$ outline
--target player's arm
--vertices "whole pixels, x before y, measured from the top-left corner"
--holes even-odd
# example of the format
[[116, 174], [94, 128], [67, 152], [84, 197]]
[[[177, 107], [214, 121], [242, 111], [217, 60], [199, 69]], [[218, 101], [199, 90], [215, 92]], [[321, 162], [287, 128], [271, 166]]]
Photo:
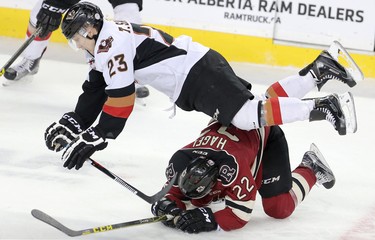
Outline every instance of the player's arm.
[[[187, 210], [184, 201], [188, 199], [183, 195], [178, 186], [178, 178], [177, 176], [176, 181], [164, 198], [151, 205], [151, 212], [156, 216], [166, 215], [170, 215], [175, 217], [180, 215], [183, 210]], [[171, 179], [185, 168], [186, 162], [188, 162], [190, 158], [186, 154], [181, 151], [177, 151], [172, 157], [169, 162], [167, 167], [165, 173], [167, 180], [166, 184], [168, 184]], [[161, 222], [166, 226], [173, 228], [175, 228], [175, 223], [174, 218], [170, 218], [169, 220]]]
[[102, 73], [94, 70], [91, 70], [88, 75], [88, 79], [84, 83], [82, 87], [83, 91], [78, 100], [75, 110], [64, 114], [59, 121], [51, 124], [45, 131], [45, 142], [48, 149], [55, 151], [60, 151], [68, 145], [94, 123], [102, 109], [103, 105], [107, 98], [105, 91], [106, 85]]
[[95, 70], [91, 70], [88, 75], [88, 79], [84, 83], [82, 86], [83, 92], [79, 97], [79, 98], [74, 111], [77, 115], [79, 115], [84, 125], [84, 126], [88, 126], [84, 130], [93, 124], [99, 115], [102, 110], [103, 106], [106, 101], [108, 96], [105, 92], [106, 84], [102, 73]]
[[105, 103], [104, 103], [98, 125], [96, 127], [100, 129], [104, 134], [106, 138], [115, 139], [122, 131], [128, 118], [132, 112], [134, 107], [135, 99], [135, 86], [134, 82], [128, 86], [118, 89], [114, 89], [106, 90], [108, 97]]
[[228, 189], [226, 193], [225, 200], [225, 208], [221, 210], [214, 213], [215, 219], [222, 230], [228, 231], [241, 228], [250, 220], [253, 209], [255, 203], [255, 199], [257, 190], [254, 179], [249, 171], [245, 171], [249, 174], [239, 174], [237, 177], [235, 182]]
[[[73, 141], [63, 153], [62, 158], [64, 162], [63, 166], [72, 169], [73, 167], [78, 170], [82, 167], [87, 158], [91, 157], [96, 151], [103, 150], [107, 145], [106, 139], [115, 139], [122, 131], [128, 118], [133, 110], [135, 99], [135, 87], [134, 80], [133, 59], [132, 48], [131, 44], [127, 42], [127, 38], [123, 38], [117, 37], [115, 40], [111, 36], [101, 41], [108, 45], [100, 45], [101, 49], [97, 49], [95, 56], [95, 65], [102, 73], [106, 85], [104, 93], [108, 96], [103, 104], [99, 105], [102, 109], [98, 124], [94, 127], [91, 127], [86, 130], [77, 138]], [[84, 111], [90, 111], [86, 106]], [[94, 106], [96, 111], [99, 110]], [[115, 41], [116, 44], [111, 44]]]
[[106, 139], [115, 139], [122, 131], [128, 117], [132, 111], [134, 105], [135, 93], [134, 81], [131, 85], [118, 89], [106, 90], [108, 97], [104, 104], [103, 107], [99, 122], [95, 127], [91, 127], [87, 129], [69, 144], [62, 156], [62, 160], [65, 162], [63, 166], [69, 169], [75, 168], [77, 170], [81, 168], [86, 160], [88, 158], [97, 151], [103, 150], [107, 145]]

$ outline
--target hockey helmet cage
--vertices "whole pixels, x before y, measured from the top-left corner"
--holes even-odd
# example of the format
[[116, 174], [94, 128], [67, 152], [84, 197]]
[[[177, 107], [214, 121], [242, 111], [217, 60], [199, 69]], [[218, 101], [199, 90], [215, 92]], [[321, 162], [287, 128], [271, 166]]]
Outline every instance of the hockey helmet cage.
[[103, 14], [99, 7], [89, 2], [79, 2], [71, 7], [66, 13], [62, 21], [61, 27], [63, 35], [68, 39], [71, 39], [76, 33], [80, 31], [82, 27], [86, 24], [90, 24], [97, 27], [99, 31], [103, 23]]
[[178, 184], [181, 191], [184, 195], [192, 199], [198, 199], [203, 197], [207, 195], [216, 183], [219, 175], [219, 171], [218, 167], [213, 160], [202, 157], [197, 157], [191, 161], [188, 165], [179, 176]]

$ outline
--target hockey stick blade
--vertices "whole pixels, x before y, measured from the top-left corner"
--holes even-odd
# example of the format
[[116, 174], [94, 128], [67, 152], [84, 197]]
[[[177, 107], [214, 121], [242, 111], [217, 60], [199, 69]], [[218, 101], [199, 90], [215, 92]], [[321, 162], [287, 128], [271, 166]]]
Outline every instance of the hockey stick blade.
[[13, 63], [21, 54], [30, 44], [33, 40], [37, 37], [41, 30], [41, 28], [38, 28], [21, 46], [13, 55], [3, 67], [1, 68], [0, 73], [0, 78], [5, 72]]
[[165, 215], [159, 216], [142, 219], [114, 224], [85, 229], [79, 230], [73, 230], [67, 227], [58, 221], [42, 211], [34, 208], [31, 212], [32, 216], [41, 221], [49, 225], [54, 227], [60, 231], [71, 237], [86, 235], [96, 233], [105, 232], [118, 229], [132, 226], [136, 226], [149, 223], [153, 223], [167, 220], [169, 218]]
[[139, 190], [128, 183], [115, 174], [111, 172], [103, 166], [101, 165], [97, 162], [90, 158], [87, 161], [91, 162], [92, 167], [93, 166], [114, 180], [147, 202], [151, 204], [156, 202], [165, 196], [172, 187], [174, 182], [175, 182], [177, 176], [176, 174], [170, 182], [165, 186], [164, 186], [162, 190], [151, 196], [149, 196], [140, 191]]

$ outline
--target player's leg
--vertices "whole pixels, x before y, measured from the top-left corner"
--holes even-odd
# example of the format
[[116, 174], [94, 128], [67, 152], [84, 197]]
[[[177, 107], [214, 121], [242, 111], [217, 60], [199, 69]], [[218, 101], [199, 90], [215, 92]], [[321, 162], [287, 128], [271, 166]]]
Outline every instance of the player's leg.
[[263, 208], [266, 214], [272, 217], [282, 219], [280, 218], [285, 218], [291, 215], [295, 209], [296, 205], [290, 193], [293, 186], [292, 176], [289, 158], [289, 150], [287, 141], [282, 130], [279, 126], [274, 126], [270, 128], [270, 133], [263, 153], [262, 164], [262, 184], [259, 190], [259, 194], [261, 195], [262, 199]]
[[305, 153], [302, 160], [301, 164], [292, 172], [293, 185], [289, 193], [292, 198], [296, 206], [302, 202], [306, 197], [311, 190], [314, 185], [323, 185], [327, 190], [333, 187], [335, 183], [335, 178], [333, 173], [331, 169], [325, 160], [323, 156], [315, 144], [311, 144], [310, 150]]
[[111, 4], [113, 8], [114, 14], [114, 20], [126, 20], [133, 23], [141, 24], [142, 20], [140, 12], [142, 9], [142, 0], [108, 0]]
[[303, 159], [299, 167], [305, 167], [313, 171], [315, 175], [316, 179], [316, 184], [321, 185], [322, 185], [327, 189], [329, 189], [333, 187], [335, 183], [335, 177], [332, 171], [321, 152], [320, 151], [315, 144], [311, 143], [310, 150], [305, 153], [303, 157]]
[[343, 47], [338, 42], [334, 42], [328, 50], [324, 50], [313, 62], [300, 71], [298, 75], [289, 76], [273, 84], [267, 89], [266, 94], [267, 97], [292, 97], [301, 98], [316, 87], [320, 90], [325, 83], [330, 80], [337, 80], [343, 82], [351, 87], [355, 86], [357, 82], [363, 80], [363, 75], [361, 71], [354, 61]]
[[323, 97], [302, 100], [297, 98], [285, 97], [278, 97], [261, 100], [255, 99], [246, 101], [244, 105], [240, 109], [234, 116], [232, 120], [232, 124], [241, 129], [246, 130], [254, 129], [265, 126], [281, 125], [298, 121], [305, 121], [303, 120], [316, 121], [325, 120], [331, 123], [335, 129], [340, 135], [344, 135], [348, 132], [354, 133], [357, 129], [357, 124], [355, 108], [353, 98], [349, 92], [341, 95], [333, 94]]
[[301, 164], [297, 168], [291, 172], [290, 165], [288, 145], [283, 132], [277, 125], [271, 128], [268, 141], [264, 152], [262, 161], [263, 167], [262, 185], [259, 190], [262, 200], [263, 207], [266, 214], [272, 217], [281, 219], [290, 216], [298, 205], [306, 198], [315, 184], [322, 185], [327, 189], [332, 188], [335, 182], [335, 178], [332, 171], [325, 160], [323, 156], [316, 146], [312, 144], [309, 151], [307, 151], [303, 157]]
[[[43, 38], [36, 37], [34, 41], [23, 51], [22, 55], [22, 60], [18, 63], [11, 67], [5, 72], [4, 76], [8, 81], [4, 84], [6, 85], [10, 84], [23, 78], [29, 75], [33, 75], [38, 72], [39, 68], [40, 61], [47, 46], [50, 36], [49, 34], [47, 37]], [[42, 0], [39, 0], [36, 4], [31, 11], [30, 17], [27, 29], [27, 38], [33, 33], [35, 32], [36, 28], [35, 28], [37, 20], [36, 21], [36, 16], [40, 9], [41, 8]]]
[[319, 91], [325, 83], [330, 80], [337, 80], [342, 82], [346, 84], [351, 87], [355, 86], [357, 82], [363, 80], [363, 76], [362, 72], [343, 46], [339, 42], [335, 41], [328, 50], [324, 50], [314, 61], [299, 72], [300, 75], [303, 76], [310, 74], [316, 79], [317, 86]]
[[271, 98], [267, 99], [261, 97], [255, 96], [249, 92], [247, 86], [236, 75], [226, 60], [216, 51], [211, 50], [195, 64], [189, 73], [178, 98], [175, 103], [182, 109], [188, 111], [194, 110], [203, 112], [217, 120], [222, 124], [226, 126], [232, 124], [240, 129], [247, 130], [255, 129], [266, 126], [280, 125], [297, 121], [309, 120], [311, 121], [326, 120], [330, 122], [341, 135], [345, 135], [349, 126], [356, 126], [356, 118], [348, 118], [343, 109], [343, 105], [348, 105], [351, 112], [354, 112], [353, 116], [355, 116], [354, 103], [351, 98], [346, 98], [346, 101], [341, 101], [341, 96], [335, 95], [330, 95], [326, 97], [302, 100], [297, 98], [285, 97]]

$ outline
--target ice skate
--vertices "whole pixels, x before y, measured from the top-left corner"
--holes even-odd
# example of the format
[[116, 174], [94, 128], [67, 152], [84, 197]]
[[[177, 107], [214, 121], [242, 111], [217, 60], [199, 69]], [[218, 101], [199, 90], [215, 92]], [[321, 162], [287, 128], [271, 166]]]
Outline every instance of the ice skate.
[[3, 82], [3, 86], [8, 86], [17, 82], [21, 80], [30, 80], [29, 76], [35, 75], [38, 71], [41, 58], [41, 57], [34, 60], [23, 58], [20, 63], [10, 68], [5, 71], [4, 76], [7, 79]]
[[329, 121], [333, 125], [340, 135], [346, 135], [347, 132], [355, 133], [357, 129], [357, 121], [353, 95], [349, 92], [346, 93], [341, 95], [336, 94], [332, 94], [325, 97], [315, 98], [315, 104], [314, 108], [310, 113], [309, 121], [325, 120]]
[[313, 62], [299, 72], [303, 76], [310, 72], [316, 80], [318, 90], [320, 90], [325, 83], [329, 80], [337, 80], [342, 82], [346, 84], [350, 87], [354, 87], [359, 81], [363, 80], [363, 73], [345, 49], [339, 42], [335, 41], [328, 50], [324, 50]]
[[144, 98], [148, 96], [149, 96], [149, 90], [148, 88], [144, 86], [138, 86], [140, 85], [136, 86], [136, 97], [139, 98]]
[[149, 95], [149, 89], [147, 87], [137, 84], [136, 85], [136, 102], [141, 105], [144, 106], [146, 106], [146, 101], [145, 103], [144, 98], [148, 97]]
[[314, 143], [312, 143], [310, 149], [310, 151], [307, 151], [304, 155], [301, 163], [300, 166], [303, 166], [309, 168], [314, 171], [317, 181], [316, 183], [319, 185], [323, 185], [326, 189], [329, 189], [333, 187], [335, 183], [335, 177], [331, 169], [323, 156], [317, 147]]

